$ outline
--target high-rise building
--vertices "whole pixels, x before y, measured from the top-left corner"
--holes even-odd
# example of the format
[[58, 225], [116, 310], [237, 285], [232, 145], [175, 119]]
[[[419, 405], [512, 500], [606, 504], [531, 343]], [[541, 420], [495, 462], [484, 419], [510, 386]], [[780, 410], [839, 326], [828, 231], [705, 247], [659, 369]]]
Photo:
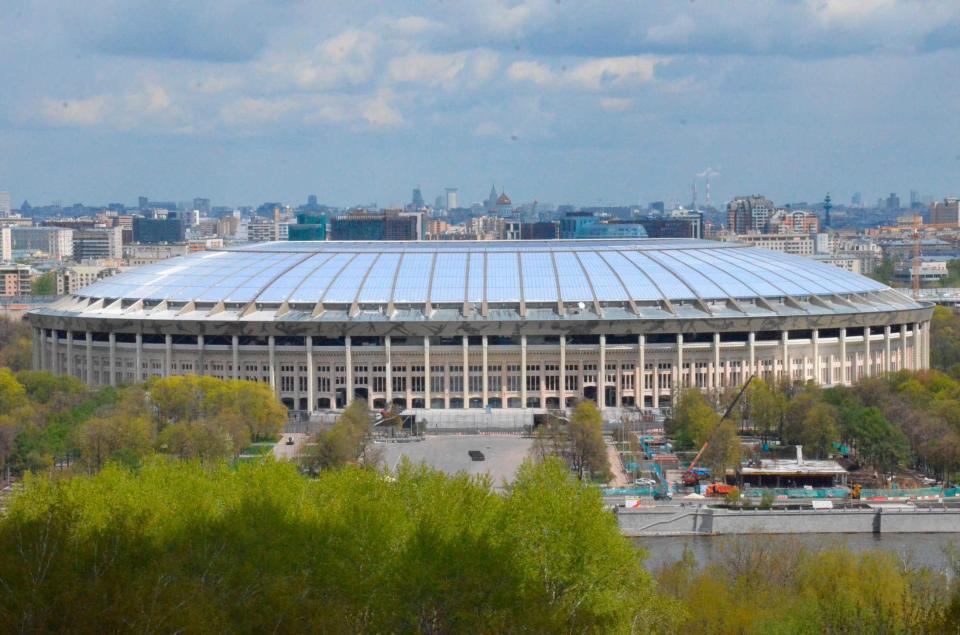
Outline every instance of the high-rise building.
[[379, 213], [359, 212], [333, 217], [330, 224], [330, 235], [332, 240], [421, 240], [423, 236], [422, 213], [400, 213], [394, 209]]
[[954, 227], [960, 226], [960, 199], [956, 198], [945, 198], [942, 202], [938, 201], [934, 202], [931, 206], [931, 223], [935, 225], [946, 225]]
[[31, 268], [27, 265], [16, 263], [7, 263], [0, 265], [0, 297], [12, 297], [24, 295], [29, 295], [31, 292]]
[[446, 198], [446, 204], [445, 206], [447, 210], [451, 210], [455, 209], [459, 207], [458, 196], [458, 188], [445, 188]]
[[78, 261], [93, 260], [119, 260], [122, 256], [122, 227], [113, 227], [111, 228], [97, 228], [74, 230], [73, 237], [73, 258]]
[[201, 216], [207, 216], [210, 212], [210, 198], [194, 198], [193, 203], [193, 210], [199, 212]]
[[727, 206], [727, 230], [736, 234], [744, 234], [750, 232], [762, 233], [775, 208], [772, 200], [760, 195], [754, 195], [734, 198]]
[[8, 226], [0, 226], [0, 262], [5, 262], [12, 261], [12, 228]]
[[73, 256], [73, 230], [56, 227], [15, 227], [11, 229], [12, 248], [16, 251], [32, 253], [40, 252], [52, 259], [59, 260], [68, 259]]
[[12, 212], [11, 207], [11, 199], [9, 191], [0, 191], [0, 218], [9, 218]]
[[414, 188], [412, 192], [412, 198], [410, 208], [415, 210], [418, 209], [422, 209], [426, 207], [424, 199], [421, 192], [421, 188]]
[[886, 209], [891, 210], [897, 210], [901, 208], [901, 204], [899, 196], [895, 193], [890, 193], [885, 202]]
[[861, 192], [855, 192], [851, 198], [851, 205], [854, 207], [860, 207], [862, 204], [862, 196]]
[[326, 216], [321, 214], [299, 213], [297, 216], [297, 223], [289, 226], [288, 231], [288, 241], [309, 241], [326, 240], [327, 230], [327, 220]]
[[185, 225], [182, 219], [176, 217], [163, 219], [138, 217], [133, 217], [133, 242], [146, 244], [169, 243], [179, 243], [185, 241]]

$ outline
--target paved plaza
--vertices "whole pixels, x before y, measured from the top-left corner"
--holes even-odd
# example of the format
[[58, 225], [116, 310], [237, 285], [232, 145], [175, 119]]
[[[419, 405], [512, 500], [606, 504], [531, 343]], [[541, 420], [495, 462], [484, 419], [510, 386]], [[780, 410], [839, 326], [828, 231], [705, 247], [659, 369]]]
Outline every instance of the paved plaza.
[[[427, 436], [423, 441], [403, 443], [389, 443], [377, 444], [385, 450], [385, 463], [392, 472], [404, 455], [416, 464], [422, 462], [430, 467], [451, 474], [462, 472], [473, 475], [488, 474], [492, 477], [495, 486], [500, 486], [505, 482], [512, 481], [519, 466], [528, 455], [533, 439], [509, 435], [500, 436], [490, 435], [452, 435], [450, 436]], [[473, 461], [468, 453], [474, 449], [483, 453], [484, 461]]]

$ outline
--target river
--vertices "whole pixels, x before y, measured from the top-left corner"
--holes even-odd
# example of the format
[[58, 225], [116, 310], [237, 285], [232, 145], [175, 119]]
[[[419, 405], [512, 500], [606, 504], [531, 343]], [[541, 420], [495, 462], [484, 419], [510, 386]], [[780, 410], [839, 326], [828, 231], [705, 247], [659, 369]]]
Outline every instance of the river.
[[960, 548], [960, 534], [798, 534], [792, 535], [710, 536], [641, 537], [633, 539], [634, 544], [646, 550], [648, 554], [645, 564], [649, 569], [654, 571], [681, 558], [684, 549], [689, 549], [699, 565], [708, 564], [713, 558], [719, 556], [732, 540], [760, 540], [768, 542], [782, 543], [784, 549], [791, 549], [799, 546], [810, 549], [818, 549], [838, 543], [844, 543], [855, 551], [878, 549], [894, 551], [911, 564], [927, 566], [937, 570], [946, 571], [948, 566], [945, 551], [949, 546]]

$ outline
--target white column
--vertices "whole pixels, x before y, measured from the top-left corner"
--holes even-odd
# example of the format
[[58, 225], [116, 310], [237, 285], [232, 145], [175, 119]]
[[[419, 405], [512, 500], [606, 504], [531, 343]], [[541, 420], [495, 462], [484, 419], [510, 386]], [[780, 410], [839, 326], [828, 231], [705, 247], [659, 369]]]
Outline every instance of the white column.
[[637, 371], [635, 377], [636, 386], [635, 387], [635, 401], [638, 408], [644, 408], [645, 384], [645, 335], [642, 334], [638, 336], [638, 342]]
[[[271, 387], [275, 394], [279, 394], [279, 386], [277, 380], [276, 351], [275, 336], [271, 335], [268, 338], [268, 354], [269, 376], [269, 382]], [[348, 367], [348, 373], [350, 370]]]
[[655, 360], [652, 364], [652, 369], [653, 401], [652, 399], [653, 408], [659, 408], [660, 382], [660, 377], [659, 362]]
[[346, 382], [346, 390], [345, 405], [349, 405], [352, 401], [354, 397], [353, 387], [352, 364], [351, 335], [345, 336], [345, 360]]
[[67, 330], [67, 353], [66, 351], [67, 358], [67, 374], [71, 376], [75, 376], [76, 370], [75, 365], [73, 345], [73, 330]]
[[915, 370], [919, 370], [922, 368], [921, 363], [921, 334], [920, 332], [921, 326], [919, 322], [914, 323], [913, 339], [914, 367]]
[[923, 324], [924, 344], [924, 354], [922, 360], [922, 367], [926, 369], [930, 367], [930, 329], [931, 323], [927, 322]]
[[172, 334], [165, 334], [165, 361], [164, 376], [167, 377], [171, 376], [172, 362]]
[[42, 344], [42, 329], [37, 328], [33, 328], [32, 339], [31, 341], [32, 345], [32, 369], [38, 371], [42, 370], [41, 358]]
[[488, 391], [489, 387], [488, 380], [488, 336], [483, 334], [482, 339], [482, 404], [485, 409], [488, 405]]
[[143, 366], [143, 337], [141, 333], [137, 333], [135, 336], [136, 345], [135, 354], [135, 374], [136, 382], [142, 382], [145, 380], [142, 366]]
[[526, 366], [527, 340], [526, 335], [521, 335], [521, 359], [520, 368], [521, 408], [526, 408], [527, 391], [526, 386], [527, 373]]
[[790, 365], [789, 350], [789, 331], [784, 329], [781, 333], [781, 364], [782, 368], [781, 373], [781, 380], [789, 382], [792, 380]]
[[384, 341], [385, 347], [385, 358], [386, 362], [385, 369], [385, 394], [387, 409], [391, 407], [393, 397], [392, 392], [392, 340], [390, 335], [386, 336]]
[[109, 375], [109, 385], [114, 386], [117, 384], [116, 379], [116, 337], [115, 333], [111, 331], [108, 336], [109, 342], [109, 364], [110, 368]]
[[676, 356], [674, 378], [675, 379], [673, 389], [671, 392], [671, 404], [675, 406], [676, 397], [685, 385], [683, 365], [683, 345], [684, 339], [682, 333], [678, 333], [676, 341]]
[[814, 370], [814, 379], [815, 383], [820, 384], [822, 383], [821, 376], [821, 364], [819, 348], [819, 332], [817, 328], [812, 331], [813, 360]]
[[314, 362], [313, 347], [313, 339], [312, 335], [308, 335], [305, 340], [306, 348], [307, 380], [308, 390], [307, 389], [308, 407], [307, 411], [313, 413], [316, 409], [317, 400], [316, 399], [316, 367]]
[[51, 344], [52, 366], [52, 373], [58, 376], [61, 375], [61, 367], [59, 351], [59, 333], [58, 329], [51, 329]]
[[864, 326], [864, 345], [865, 365], [863, 374], [864, 378], [870, 377], [872, 373], [871, 353], [870, 346], [870, 326]]
[[908, 362], [908, 358], [906, 342], [907, 338], [907, 327], [905, 323], [900, 325], [900, 370], [905, 370], [911, 367]]
[[241, 375], [239, 365], [240, 365], [239, 354], [239, 335], [233, 335], [231, 344], [232, 354], [233, 378], [235, 380], [239, 380]]
[[615, 404], [617, 408], [622, 408], [622, 394], [623, 388], [622, 369], [620, 364], [618, 362], [615, 377], [616, 386], [615, 384]]
[[891, 329], [890, 325], [884, 325], [884, 344], [883, 369], [885, 373], [889, 373], [891, 370]]
[[748, 335], [749, 364], [748, 377], [758, 375], [756, 364], [755, 343], [755, 331], [750, 331]]
[[199, 376], [205, 375], [205, 351], [204, 344], [205, 342], [203, 334], [198, 334], [197, 339], [197, 370], [196, 374]]
[[469, 338], [465, 334], [462, 338], [463, 387], [463, 408], [469, 408], [469, 354], [468, 350], [469, 342]]
[[92, 368], [93, 364], [93, 347], [92, 332], [87, 331], [85, 335], [86, 343], [86, 367], [85, 371], [87, 384], [93, 386], [93, 372]]
[[602, 333], [599, 337], [599, 367], [597, 377], [597, 403], [600, 408], [606, 407], [605, 391], [606, 385], [606, 338]]
[[[840, 346], [840, 384], [844, 385], [847, 384], [847, 361], [846, 338], [846, 328], [841, 328], [839, 332]], [[851, 380], [852, 378], [852, 370], [851, 372]]]
[[431, 407], [431, 377], [430, 354], [430, 349], [429, 336], [425, 336], [423, 342], [423, 357], [425, 373], [425, 383], [424, 387], [425, 391], [425, 408], [430, 409]]
[[717, 394], [721, 393], [722, 387], [721, 375], [720, 348], [721, 343], [719, 332], [715, 332], [713, 338], [714, 357], [713, 360], [713, 387]]
[[47, 358], [47, 328], [40, 328], [40, 336], [39, 359], [40, 363], [39, 370], [44, 371], [50, 370], [49, 369], [46, 358]]

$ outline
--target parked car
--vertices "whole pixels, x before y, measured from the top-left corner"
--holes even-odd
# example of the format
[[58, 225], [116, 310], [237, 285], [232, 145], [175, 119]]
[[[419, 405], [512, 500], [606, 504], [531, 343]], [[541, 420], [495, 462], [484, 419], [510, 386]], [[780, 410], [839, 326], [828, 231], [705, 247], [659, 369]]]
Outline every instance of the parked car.
[[634, 480], [634, 484], [640, 486], [653, 486], [658, 483], [653, 479], [647, 478], [638, 478]]

